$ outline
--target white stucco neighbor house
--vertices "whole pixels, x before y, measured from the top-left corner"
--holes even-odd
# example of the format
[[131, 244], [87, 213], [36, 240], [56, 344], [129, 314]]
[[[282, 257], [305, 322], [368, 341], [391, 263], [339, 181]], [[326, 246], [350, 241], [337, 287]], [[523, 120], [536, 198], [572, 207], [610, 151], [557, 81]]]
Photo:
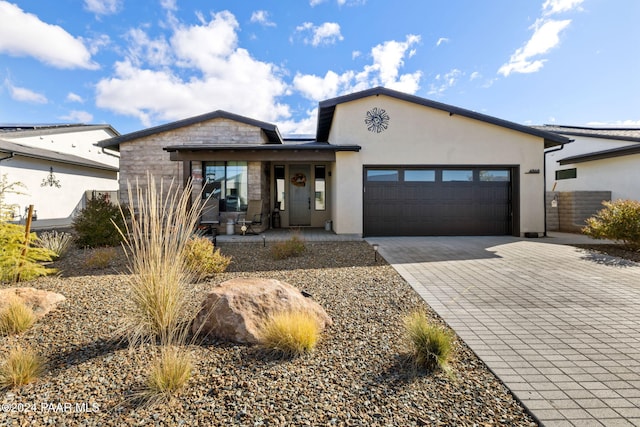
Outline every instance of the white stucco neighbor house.
[[549, 149], [546, 155], [546, 182], [547, 196], [549, 204], [547, 208], [549, 230], [578, 231], [584, 224], [584, 220], [602, 208], [602, 201], [624, 199], [640, 200], [640, 187], [637, 183], [640, 178], [640, 128], [580, 127], [572, 126], [546, 125], [535, 128], [555, 133], [573, 139], [570, 144]]
[[192, 180], [196, 191], [204, 189], [203, 196], [215, 195], [219, 203], [220, 223], [232, 221], [256, 201], [272, 219], [261, 227], [322, 227], [330, 224], [336, 233], [370, 236], [399, 235], [538, 235], [545, 233], [544, 150], [571, 141], [567, 137], [388, 89], [378, 87], [320, 102], [316, 136], [307, 140], [283, 138], [275, 125], [221, 111], [217, 111], [101, 141], [100, 146], [120, 150], [120, 189], [123, 194], [128, 182], [143, 181], [147, 171], [163, 179]]
[[25, 195], [7, 194], [5, 203], [15, 205], [13, 216], [13, 220], [17, 222], [23, 221], [29, 205], [33, 203], [37, 219], [31, 224], [34, 229], [69, 227], [75, 214], [84, 207], [88, 193], [98, 192], [116, 195], [118, 184], [119, 154], [112, 150], [104, 149], [95, 145], [98, 141], [120, 135], [117, 131], [108, 125], [61, 124], [45, 125], [24, 125], [0, 125], [0, 176], [6, 174], [8, 182], [22, 182], [26, 187], [21, 190]]

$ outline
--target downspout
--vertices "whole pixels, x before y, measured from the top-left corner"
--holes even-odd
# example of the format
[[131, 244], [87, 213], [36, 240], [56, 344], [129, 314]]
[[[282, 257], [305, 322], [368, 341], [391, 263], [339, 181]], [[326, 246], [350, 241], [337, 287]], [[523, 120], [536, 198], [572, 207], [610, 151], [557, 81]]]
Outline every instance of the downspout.
[[[547, 154], [563, 150], [566, 143], [563, 142], [560, 147], [554, 148], [544, 152], [543, 170], [544, 190], [543, 195], [544, 205], [543, 203], [544, 209], [544, 230], [543, 237], [547, 237], [547, 219], [546, 196], [546, 177], [547, 173], [546, 168], [546, 158]], [[575, 141], [571, 140], [567, 142], [568, 143]]]

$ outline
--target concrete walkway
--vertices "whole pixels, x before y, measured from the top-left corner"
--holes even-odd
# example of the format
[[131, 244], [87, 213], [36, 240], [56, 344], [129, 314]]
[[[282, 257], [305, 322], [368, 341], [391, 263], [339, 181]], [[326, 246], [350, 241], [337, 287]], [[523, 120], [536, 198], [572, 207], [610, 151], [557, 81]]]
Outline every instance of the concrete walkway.
[[553, 237], [537, 239], [521, 239], [510, 237], [437, 237], [367, 238], [368, 243], [380, 243], [380, 253], [454, 330], [545, 426], [640, 426], [640, 265], [611, 257], [590, 254], [564, 244], [582, 236], [552, 235]]

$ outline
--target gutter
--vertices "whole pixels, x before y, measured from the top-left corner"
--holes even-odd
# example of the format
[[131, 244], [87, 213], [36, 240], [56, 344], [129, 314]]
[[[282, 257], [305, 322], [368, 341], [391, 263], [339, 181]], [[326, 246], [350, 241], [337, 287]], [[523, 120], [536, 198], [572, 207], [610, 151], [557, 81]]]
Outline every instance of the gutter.
[[8, 160], [13, 158], [15, 157], [15, 153], [13, 152], [11, 152], [10, 155], [11, 156], [0, 158], [0, 162], [4, 160]]
[[[565, 143], [561, 143], [559, 147], [551, 149], [544, 151], [543, 162], [543, 175], [544, 185], [543, 198], [544, 204], [543, 202], [544, 210], [544, 230], [543, 237], [548, 237], [547, 232], [547, 221], [546, 198], [546, 177], [547, 173], [546, 166], [546, 158], [547, 154], [554, 152], [560, 151], [564, 149]], [[566, 143], [574, 142], [576, 140], [570, 140]]]

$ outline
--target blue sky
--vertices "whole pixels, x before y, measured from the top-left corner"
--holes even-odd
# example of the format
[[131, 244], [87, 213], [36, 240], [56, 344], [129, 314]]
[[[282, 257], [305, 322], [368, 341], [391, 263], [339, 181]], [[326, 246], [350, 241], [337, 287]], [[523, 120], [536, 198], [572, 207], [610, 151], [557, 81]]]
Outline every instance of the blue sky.
[[383, 86], [524, 124], [640, 126], [640, 0], [413, 0], [391, 1], [369, 0], [224, 1], [130, 0], [0, 0], [0, 123], [109, 123], [121, 134], [218, 109], [277, 124], [283, 134], [314, 134], [318, 101], [376, 86]]

